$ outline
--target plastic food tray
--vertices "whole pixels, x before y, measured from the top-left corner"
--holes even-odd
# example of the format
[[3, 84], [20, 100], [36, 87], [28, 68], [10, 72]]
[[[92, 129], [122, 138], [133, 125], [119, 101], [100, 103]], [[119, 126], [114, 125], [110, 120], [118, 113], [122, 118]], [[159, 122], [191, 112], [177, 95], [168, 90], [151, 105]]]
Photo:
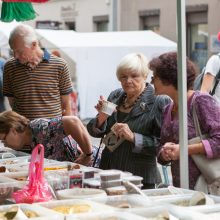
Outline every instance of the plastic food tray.
[[163, 205], [161, 206], [156, 206], [144, 208], [129, 209], [128, 212], [141, 216], [145, 218], [154, 218], [163, 213], [168, 212], [168, 211], [171, 206], [172, 205]]
[[137, 176], [125, 176], [127, 177], [123, 177], [122, 180], [124, 181], [128, 181], [136, 185], [141, 185], [142, 183], [143, 177]]
[[8, 176], [1, 176], [0, 180], [0, 184], [3, 183], [15, 182], [16, 181], [12, 179], [7, 177]]
[[17, 164], [15, 165], [22, 163], [29, 162], [30, 160], [30, 156], [27, 156], [23, 157], [17, 157], [13, 158], [1, 159], [0, 162], [0, 166], [6, 166], [13, 165]]
[[120, 179], [121, 175], [121, 172], [116, 170], [105, 170], [99, 173], [101, 181], [111, 181]]
[[14, 181], [16, 182], [20, 181], [18, 182], [22, 181], [26, 181], [28, 176], [28, 171], [21, 171], [17, 172], [11, 172], [1, 173], [1, 177], [3, 176], [9, 178]]
[[89, 179], [85, 179], [83, 180], [83, 184], [85, 188], [92, 188], [99, 189], [101, 187], [101, 183], [99, 179], [91, 178]]
[[[160, 188], [158, 189], [152, 189], [142, 190], [144, 193], [145, 194], [148, 196], [166, 196], [175, 195], [171, 193], [168, 189], [169, 188]], [[182, 188], [177, 188], [180, 189], [183, 193], [184, 194], [192, 194], [196, 191], [184, 189]]]
[[109, 196], [105, 198], [94, 198], [93, 201], [103, 204], [111, 206], [117, 209], [128, 209], [144, 207], [148, 207], [152, 205], [152, 201], [145, 199], [143, 196], [134, 194], [132, 195], [125, 195], [113, 196]]
[[38, 203], [38, 205], [51, 209], [55, 208], [56, 207], [64, 206], [79, 205], [89, 205], [90, 207], [89, 213], [90, 212], [100, 212], [100, 210], [108, 211], [112, 211], [114, 209], [111, 207], [106, 205], [100, 204], [89, 200], [73, 199], [69, 199], [71, 200], [66, 200], [52, 201], [44, 203]]
[[[56, 161], [58, 162], [52, 163], [44, 164], [44, 170], [47, 171], [53, 171], [64, 170], [68, 170], [68, 166], [72, 166], [73, 168], [73, 170], [78, 170], [83, 167], [86, 167], [84, 166], [76, 163], [68, 162], [62, 162]], [[74, 168], [75, 167], [77, 168]]]
[[14, 206], [18, 206], [20, 207], [22, 211], [29, 210], [34, 212], [40, 217], [29, 218], [27, 219], [32, 219], [41, 220], [45, 219], [50, 220], [64, 220], [64, 215], [62, 215], [49, 209], [39, 206], [36, 204], [19, 204], [17, 205], [10, 205], [0, 206], [0, 212], [9, 210], [10, 208]]
[[[0, 153], [0, 159], [6, 159], [6, 158], [11, 156], [8, 154], [12, 154], [12, 156], [14, 155], [16, 157], [26, 157], [31, 155], [20, 151], [11, 150], [7, 150], [4, 152]], [[11, 157], [13, 158], [15, 157]]]
[[193, 210], [188, 207], [183, 207], [167, 204], [169, 205], [157, 206], [143, 209], [135, 209], [127, 210], [130, 212], [134, 214], [139, 215], [143, 217], [147, 220], [148, 219], [166, 219], [164, 218], [165, 216], [167, 220], [168, 215], [169, 217], [169, 219], [177, 220], [182, 219], [199, 219], [211, 219], [205, 214], [199, 212], [195, 210]]
[[121, 179], [116, 179], [118, 180], [106, 181], [101, 181], [101, 188], [103, 188], [103, 189], [112, 187], [121, 186], [122, 182]]
[[[27, 157], [25, 161], [23, 158], [21, 161], [23, 160], [23, 162], [16, 164], [7, 165], [5, 166], [9, 172], [15, 172], [28, 171], [30, 163], [30, 158], [27, 159]], [[55, 161], [50, 162], [48, 159], [44, 159], [44, 167], [47, 166], [53, 166], [53, 164], [57, 164], [56, 165], [60, 163], [58, 161], [54, 162]]]
[[104, 190], [97, 189], [83, 188], [75, 188], [71, 189], [61, 190], [57, 191], [57, 197], [60, 199], [81, 199], [96, 198], [105, 197], [107, 196]]
[[20, 189], [24, 186], [24, 182], [19, 183], [17, 182], [8, 182], [6, 183], [0, 183], [0, 205], [3, 205], [7, 203], [6, 199], [7, 200], [11, 200], [11, 194], [16, 191]]
[[214, 204], [214, 205], [198, 206], [188, 207], [192, 210], [193, 210], [207, 214], [214, 213], [219, 213], [219, 217], [220, 215], [220, 204]]
[[146, 219], [140, 216], [130, 213], [115, 211], [111, 212], [107, 212], [91, 213], [86, 214], [68, 215], [66, 216], [66, 220], [87, 220], [89, 219], [94, 220], [98, 219], [99, 220], [108, 220], [112, 219], [117, 220], [132, 220], [130, 219], [137, 220], [142, 220]]
[[[190, 199], [192, 198], [192, 194], [187, 194], [189, 195], [185, 194], [187, 195], [177, 195], [170, 197], [151, 197], [152, 199], [155, 203], [156, 204], [171, 204], [179, 206], [189, 206]], [[208, 195], [209, 197], [213, 199], [215, 203], [220, 203], [220, 197]], [[201, 205], [204, 206], [206, 205]]]

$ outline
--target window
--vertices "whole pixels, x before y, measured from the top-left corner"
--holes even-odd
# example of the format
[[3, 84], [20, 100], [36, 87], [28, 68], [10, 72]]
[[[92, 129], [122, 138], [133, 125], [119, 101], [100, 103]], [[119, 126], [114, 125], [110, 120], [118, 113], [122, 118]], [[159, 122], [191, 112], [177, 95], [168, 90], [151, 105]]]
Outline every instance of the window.
[[39, 29], [49, 29], [58, 30], [61, 28], [59, 27], [61, 23], [57, 21], [37, 21], [36, 24], [36, 28]]
[[75, 23], [76, 22], [65, 22], [65, 24], [68, 30], [74, 30], [75, 31], [76, 30]]
[[196, 6], [187, 7], [186, 13], [187, 31], [187, 55], [197, 64], [200, 69], [201, 70], [206, 64], [208, 57], [208, 33], [207, 14], [208, 6], [204, 5], [199, 6], [194, 7]]
[[149, 10], [141, 11], [139, 12], [139, 16], [140, 30], [151, 30], [159, 34], [160, 32], [160, 11], [156, 9], [154, 10]]
[[105, 16], [94, 16], [93, 19], [94, 27], [94, 31], [100, 32], [107, 31], [108, 31], [109, 21], [109, 19], [107, 15], [103, 15]]

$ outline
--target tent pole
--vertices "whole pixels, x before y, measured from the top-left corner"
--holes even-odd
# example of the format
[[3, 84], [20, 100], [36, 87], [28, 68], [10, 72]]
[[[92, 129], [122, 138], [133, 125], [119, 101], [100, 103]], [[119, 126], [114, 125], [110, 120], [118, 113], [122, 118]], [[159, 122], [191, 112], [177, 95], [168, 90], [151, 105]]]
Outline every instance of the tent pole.
[[109, 30], [110, 31], [117, 31], [118, 15], [118, 4], [117, 0], [111, 0], [111, 1], [110, 5], [111, 3], [110, 15]]
[[188, 149], [187, 116], [187, 78], [185, 72], [186, 74], [186, 27], [185, 4], [185, 0], [177, 0], [177, 18], [178, 40], [178, 89], [179, 121], [179, 143], [181, 147], [180, 148], [180, 184], [182, 188], [189, 188], [189, 184], [188, 161]]

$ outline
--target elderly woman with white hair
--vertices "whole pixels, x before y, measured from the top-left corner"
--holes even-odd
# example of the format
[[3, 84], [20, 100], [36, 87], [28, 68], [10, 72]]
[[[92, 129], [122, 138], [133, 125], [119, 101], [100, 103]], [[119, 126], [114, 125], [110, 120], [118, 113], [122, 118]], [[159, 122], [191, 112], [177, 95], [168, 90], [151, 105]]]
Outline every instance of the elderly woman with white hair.
[[88, 123], [87, 128], [90, 134], [95, 137], [105, 137], [104, 140], [106, 146], [102, 153], [100, 165], [100, 169], [118, 169], [124, 171], [128, 171], [132, 173], [143, 177], [143, 188], [154, 188], [161, 180], [159, 172], [157, 168], [156, 154], [160, 136], [162, 111], [165, 105], [169, 103], [170, 99], [163, 96], [154, 96], [154, 89], [150, 84], [146, 83], [146, 79], [149, 72], [147, 59], [142, 53], [132, 53], [123, 57], [117, 68], [117, 77], [121, 84], [122, 88], [116, 90], [111, 93], [108, 98], [108, 101], [115, 103], [117, 105], [117, 109], [110, 116], [102, 112], [102, 108], [104, 101], [104, 97], [101, 95], [95, 108], [98, 112], [97, 116]]

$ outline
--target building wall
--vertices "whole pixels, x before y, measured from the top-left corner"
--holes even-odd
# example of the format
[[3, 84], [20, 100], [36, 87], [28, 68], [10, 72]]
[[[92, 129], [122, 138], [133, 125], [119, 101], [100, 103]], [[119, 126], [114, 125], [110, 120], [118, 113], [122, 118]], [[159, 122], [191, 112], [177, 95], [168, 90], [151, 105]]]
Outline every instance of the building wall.
[[35, 27], [37, 21], [41, 21], [48, 20], [57, 21], [61, 22], [60, 29], [68, 29], [64, 24], [66, 22], [75, 22], [76, 26], [76, 31], [83, 32], [90, 32], [94, 31], [93, 20], [93, 16], [106, 15], [110, 14], [109, 13], [110, 8], [108, 2], [109, 1], [99, 0], [62, 0], [58, 1], [50, 1], [46, 3], [40, 4], [34, 4], [34, 8], [39, 15], [35, 20], [26, 22], [27, 23]]
[[[176, 14], [176, 0], [50, 0], [49, 2], [41, 4], [34, 4], [34, 8], [39, 15], [35, 20], [26, 22], [27, 23], [35, 27], [37, 22], [42, 21], [56, 21], [60, 22], [60, 29], [68, 29], [64, 22], [75, 22], [75, 30], [79, 32], [91, 32], [96, 30], [93, 18], [95, 16], [108, 16], [109, 20], [109, 30], [111, 30], [111, 1], [117, 1], [118, 10], [117, 17], [117, 31], [140, 30], [140, 19], [139, 12], [147, 10], [159, 10], [159, 33], [163, 36], [174, 41], [177, 41]], [[214, 53], [211, 46], [213, 43], [212, 36], [216, 35], [220, 30], [220, 12], [220, 0], [186, 0], [187, 7], [191, 6], [198, 7], [202, 5], [207, 5], [208, 7], [207, 15], [208, 19], [208, 54]]]

